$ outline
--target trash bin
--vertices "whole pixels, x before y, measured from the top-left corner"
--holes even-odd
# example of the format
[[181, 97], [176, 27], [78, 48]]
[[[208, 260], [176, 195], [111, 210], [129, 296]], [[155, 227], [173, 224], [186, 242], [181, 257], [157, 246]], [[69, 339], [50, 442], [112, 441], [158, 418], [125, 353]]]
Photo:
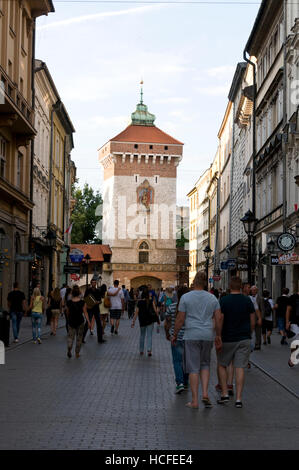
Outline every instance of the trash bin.
[[10, 317], [8, 312], [6, 311], [0, 310], [0, 339], [4, 344], [7, 348], [9, 346], [9, 342], [10, 324]]

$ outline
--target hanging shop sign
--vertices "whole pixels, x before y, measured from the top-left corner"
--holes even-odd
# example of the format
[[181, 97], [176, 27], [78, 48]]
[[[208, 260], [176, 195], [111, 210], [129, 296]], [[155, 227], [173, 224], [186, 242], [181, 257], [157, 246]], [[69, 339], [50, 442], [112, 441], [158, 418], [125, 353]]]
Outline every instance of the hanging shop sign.
[[81, 250], [77, 249], [73, 249], [70, 253], [70, 259], [72, 263], [81, 263], [84, 257], [84, 253]]
[[279, 249], [283, 251], [289, 251], [293, 250], [296, 244], [296, 239], [294, 235], [290, 233], [286, 232], [287, 233], [282, 233], [277, 239], [277, 244]]

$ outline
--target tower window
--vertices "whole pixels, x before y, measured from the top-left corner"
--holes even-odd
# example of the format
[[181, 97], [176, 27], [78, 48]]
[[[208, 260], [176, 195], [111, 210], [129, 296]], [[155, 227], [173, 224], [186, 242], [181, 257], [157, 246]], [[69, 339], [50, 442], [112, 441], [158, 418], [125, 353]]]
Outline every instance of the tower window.
[[139, 264], [144, 264], [149, 262], [149, 246], [146, 242], [142, 242], [139, 247]]
[[149, 149], [153, 149], [153, 145], [151, 145], [150, 144]]
[[168, 150], [168, 146], [164, 146], [164, 150]]
[[138, 149], [138, 144], [134, 144], [134, 148], [137, 149]]

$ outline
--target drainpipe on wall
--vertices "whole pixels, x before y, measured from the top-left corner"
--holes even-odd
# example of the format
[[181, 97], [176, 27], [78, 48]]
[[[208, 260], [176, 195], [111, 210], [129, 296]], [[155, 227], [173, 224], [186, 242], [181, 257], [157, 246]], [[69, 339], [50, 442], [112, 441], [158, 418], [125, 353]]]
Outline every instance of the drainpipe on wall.
[[[215, 238], [214, 259], [214, 273], [215, 275], [215, 270], [219, 268], [219, 260], [218, 245], [219, 227], [220, 207], [220, 183], [221, 179], [220, 174], [220, 170], [219, 172], [219, 177], [215, 176], [217, 187], [216, 191], [217, 191], [216, 199], [217, 203], [216, 208], [216, 225]], [[219, 166], [220, 168], [220, 164], [219, 162]]]
[[[283, 133], [287, 122], [287, 58], [286, 60], [287, 52], [287, 0], [284, 0], [284, 53], [283, 80]], [[283, 159], [283, 232], [286, 232], [287, 228], [286, 226], [287, 212], [287, 148], [287, 144], [284, 138], [282, 139]]]
[[[256, 73], [256, 64], [249, 60], [246, 55], [247, 51], [244, 49], [243, 56], [244, 60], [253, 67], [253, 103], [252, 126], [253, 130], [252, 141], [252, 163], [253, 167], [252, 178], [252, 212], [255, 218], [256, 216], [256, 96], [257, 92]], [[253, 235], [252, 240], [252, 258], [254, 261], [254, 270], [256, 273], [256, 250], [255, 235]], [[256, 279], [253, 280], [254, 284], [256, 283]]]
[[[35, 51], [36, 29], [36, 20], [34, 17], [33, 23], [32, 46], [32, 52], [31, 75], [32, 104], [33, 113], [35, 113], [35, 75], [34, 77], [35, 71]], [[34, 152], [34, 137], [31, 141], [30, 171], [30, 201], [34, 202], [33, 201], [33, 174]], [[29, 230], [28, 249], [28, 253], [32, 253], [32, 240], [33, 218], [33, 209], [31, 209], [29, 215]], [[28, 277], [29, 281], [28, 290], [28, 298], [29, 300], [32, 292], [32, 264], [33, 263], [29, 262], [28, 271]]]

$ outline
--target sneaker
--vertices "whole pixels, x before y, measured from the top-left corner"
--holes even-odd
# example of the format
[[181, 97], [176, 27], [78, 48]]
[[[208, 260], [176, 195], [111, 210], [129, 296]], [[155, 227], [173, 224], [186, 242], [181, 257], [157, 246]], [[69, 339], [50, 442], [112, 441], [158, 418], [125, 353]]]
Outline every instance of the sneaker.
[[17, 338], [12, 342], [16, 343], [20, 342], [19, 341]]
[[180, 394], [183, 390], [184, 392], [184, 385], [182, 384], [180, 384], [176, 386], [176, 390], [175, 393], [178, 394]]
[[42, 342], [40, 338], [37, 338], [38, 343], [41, 344]]
[[235, 403], [235, 407], [238, 408], [242, 408], [243, 406], [242, 402], [240, 401], [236, 401]]
[[220, 384], [218, 383], [215, 387], [216, 391], [221, 393], [222, 389]]
[[267, 339], [268, 344], [271, 344], [271, 338], [269, 336]]
[[114, 330], [114, 325], [112, 325], [111, 328], [111, 334], [113, 334]]
[[71, 358], [72, 356], [71, 350], [68, 350], [67, 354], [68, 358]]
[[94, 335], [93, 331], [90, 331], [90, 335]]
[[233, 385], [229, 385], [227, 386], [228, 390], [228, 395], [230, 396], [234, 396], [234, 394]]
[[37, 344], [37, 341], [35, 340], [32, 341], [34, 342], [32, 343]]
[[220, 404], [225, 404], [229, 402], [229, 396], [221, 396], [221, 398], [217, 400], [217, 403]]

